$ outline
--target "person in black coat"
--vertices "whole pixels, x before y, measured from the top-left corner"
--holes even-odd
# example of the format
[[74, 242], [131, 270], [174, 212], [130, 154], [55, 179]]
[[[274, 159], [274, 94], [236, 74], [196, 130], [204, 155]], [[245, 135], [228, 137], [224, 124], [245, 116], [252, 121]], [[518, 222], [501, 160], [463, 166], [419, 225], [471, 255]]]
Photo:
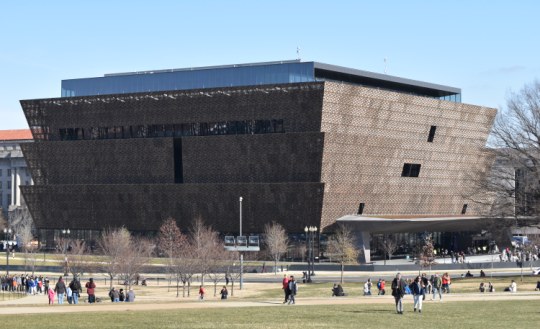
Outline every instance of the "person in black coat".
[[394, 296], [396, 305], [396, 310], [398, 314], [403, 314], [403, 305], [402, 301], [405, 294], [405, 292], [407, 284], [403, 278], [402, 279], [401, 273], [397, 273], [396, 277], [393, 280], [391, 286], [392, 292], [392, 296]]

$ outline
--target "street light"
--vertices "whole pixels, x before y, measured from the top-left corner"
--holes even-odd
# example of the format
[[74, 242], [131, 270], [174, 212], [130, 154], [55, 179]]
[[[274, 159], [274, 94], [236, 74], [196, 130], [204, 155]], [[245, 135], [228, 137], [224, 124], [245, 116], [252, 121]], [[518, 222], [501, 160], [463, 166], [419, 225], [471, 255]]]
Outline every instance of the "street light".
[[69, 228], [67, 229], [62, 229], [61, 234], [62, 232], [63, 240], [63, 245], [64, 261], [65, 261], [64, 268], [64, 276], [67, 276], [68, 274], [68, 266], [67, 247], [67, 237], [70, 233], [70, 229]]
[[311, 281], [312, 283], [311, 276], [315, 276], [314, 269], [314, 244], [315, 236], [317, 231], [317, 227], [315, 226], [307, 226], [303, 229], [306, 234], [306, 242], [308, 254], [308, 270], [306, 274], [307, 275], [306, 282], [310, 283]]
[[12, 232], [11, 228], [4, 228], [3, 230], [4, 234], [5, 244], [4, 243], [4, 248], [6, 251], [6, 273], [8, 277], [9, 275], [9, 262], [10, 246], [12, 245], [11, 238]]
[[[242, 290], [243, 286], [243, 270], [244, 272], [243, 265], [243, 254], [244, 253], [240, 252], [240, 280], [239, 289]], [[242, 237], [242, 204], [243, 198], [241, 195], [239, 198], [239, 216], [240, 228], [239, 237]]]

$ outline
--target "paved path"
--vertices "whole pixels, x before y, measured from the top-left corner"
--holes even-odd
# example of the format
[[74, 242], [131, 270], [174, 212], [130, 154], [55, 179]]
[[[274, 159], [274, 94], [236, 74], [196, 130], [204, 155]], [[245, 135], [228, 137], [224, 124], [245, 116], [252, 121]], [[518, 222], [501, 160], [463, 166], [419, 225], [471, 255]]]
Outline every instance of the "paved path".
[[[296, 307], [288, 305], [283, 305], [279, 300], [259, 300], [249, 299], [245, 300], [235, 299], [224, 301], [213, 300], [203, 301], [194, 301], [193, 297], [189, 299], [180, 298], [176, 301], [165, 302], [145, 301], [130, 303], [112, 303], [108, 301], [96, 304], [62, 305], [47, 305], [47, 298], [42, 295], [25, 297], [17, 300], [5, 301], [0, 301], [0, 314], [29, 314], [87, 312], [113, 312], [138, 311], [189, 309], [214, 308], [259, 307]], [[349, 297], [337, 298], [303, 298], [299, 296], [297, 300], [297, 305], [351, 305], [374, 304], [385, 304], [394, 305], [392, 296]], [[506, 293], [482, 294], [478, 293], [460, 294], [443, 294], [443, 302], [474, 301], [540, 300], [540, 293], [531, 293], [527, 292], [514, 294]], [[412, 303], [412, 297], [406, 295], [405, 302]], [[426, 299], [425, 303], [438, 303], [438, 301], [430, 301]]]

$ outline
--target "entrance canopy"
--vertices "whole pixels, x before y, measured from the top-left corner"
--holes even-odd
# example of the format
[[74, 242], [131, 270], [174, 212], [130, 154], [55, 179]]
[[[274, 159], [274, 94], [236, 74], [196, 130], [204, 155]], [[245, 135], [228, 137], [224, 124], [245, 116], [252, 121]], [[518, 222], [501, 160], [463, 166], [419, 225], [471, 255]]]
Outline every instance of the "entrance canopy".
[[359, 215], [347, 215], [337, 219], [337, 222], [350, 225], [353, 229], [364, 232], [377, 233], [425, 232], [423, 231], [440, 232], [447, 232], [468, 231], [482, 229], [485, 218], [481, 217], [463, 216], [430, 216], [414, 215], [370, 217]]

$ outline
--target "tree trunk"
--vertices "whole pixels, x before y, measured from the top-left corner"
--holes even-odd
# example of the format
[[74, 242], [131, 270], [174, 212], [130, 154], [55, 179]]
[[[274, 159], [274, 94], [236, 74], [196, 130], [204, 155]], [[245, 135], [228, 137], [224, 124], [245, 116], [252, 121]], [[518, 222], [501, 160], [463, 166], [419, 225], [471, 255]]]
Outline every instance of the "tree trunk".
[[277, 274], [277, 261], [278, 260], [274, 259], [274, 270], [276, 276]]
[[344, 283], [343, 279], [344, 281], [344, 264], [345, 263], [341, 262], [341, 274], [340, 283], [342, 284]]
[[231, 297], [234, 296], [234, 280], [231, 280]]
[[183, 281], [183, 298], [187, 297], [186, 296], [186, 293], [185, 295], [186, 291], [186, 283], [187, 282]]
[[385, 252], [384, 257], [384, 265], [386, 265], [386, 260], [387, 256], [386, 258], [387, 254]]
[[180, 281], [177, 277], [176, 284], [176, 296], [178, 299], [179, 295], [179, 287]]

